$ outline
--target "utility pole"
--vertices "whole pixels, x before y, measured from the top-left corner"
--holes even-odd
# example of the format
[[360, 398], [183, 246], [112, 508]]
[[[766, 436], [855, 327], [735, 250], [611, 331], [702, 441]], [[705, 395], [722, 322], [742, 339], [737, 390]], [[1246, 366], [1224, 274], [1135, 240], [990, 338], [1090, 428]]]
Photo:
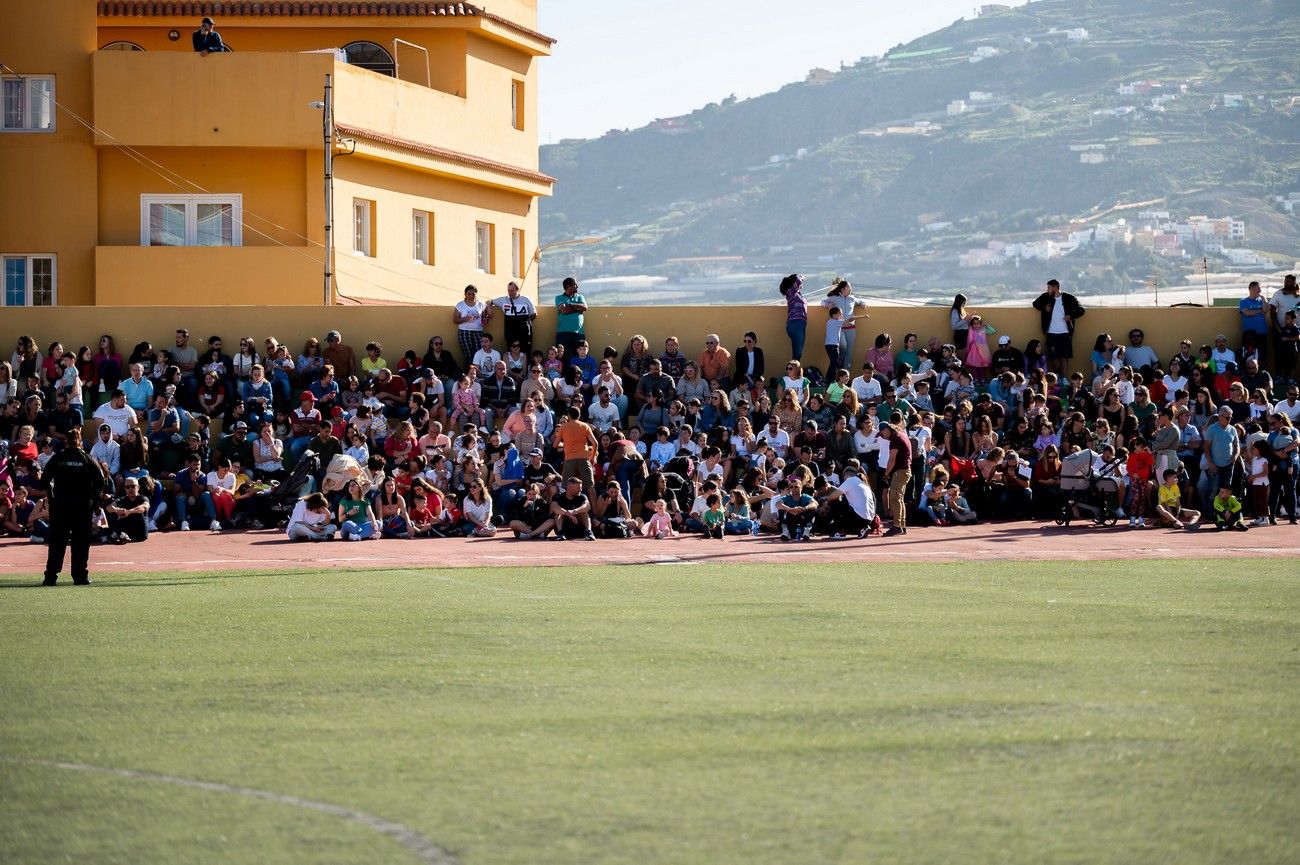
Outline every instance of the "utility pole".
[[333, 211], [333, 140], [334, 134], [332, 113], [333, 109], [332, 74], [325, 74], [323, 118], [324, 162], [324, 205], [325, 209], [324, 250], [325, 259], [324, 268], [323, 305], [330, 305], [332, 298], [332, 274], [334, 216]]

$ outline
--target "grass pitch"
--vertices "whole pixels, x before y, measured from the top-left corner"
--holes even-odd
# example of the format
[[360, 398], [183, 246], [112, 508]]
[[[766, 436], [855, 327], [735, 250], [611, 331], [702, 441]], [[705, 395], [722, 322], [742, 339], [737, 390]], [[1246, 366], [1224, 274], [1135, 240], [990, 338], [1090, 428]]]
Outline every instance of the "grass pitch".
[[467, 865], [666, 863], [1279, 863], [1300, 861], [1300, 586], [1293, 561], [1247, 561], [820, 567], [734, 565], [103, 577], [90, 589], [0, 589], [0, 852], [3, 863], [399, 863], [420, 861], [410, 850], [358, 823], [278, 802], [17, 760], [63, 761], [221, 783], [342, 805], [395, 821], [435, 841]]

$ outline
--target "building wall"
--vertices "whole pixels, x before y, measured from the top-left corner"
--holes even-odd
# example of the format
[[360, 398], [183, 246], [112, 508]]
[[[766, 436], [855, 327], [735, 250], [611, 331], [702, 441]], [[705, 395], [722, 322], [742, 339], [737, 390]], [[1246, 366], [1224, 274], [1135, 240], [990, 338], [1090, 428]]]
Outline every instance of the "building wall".
[[[305, 304], [319, 298], [324, 224], [320, 113], [308, 105], [320, 97], [326, 72], [335, 74], [337, 121], [534, 170], [537, 165], [535, 55], [545, 47], [486, 19], [362, 19], [342, 16], [313, 21], [231, 16], [218, 22], [236, 53], [198, 58], [188, 43], [196, 22], [187, 18], [104, 19], [100, 28], [89, 0], [52, 0], [38, 4], [0, 3], [0, 59], [22, 73], [56, 75], [55, 98], [103, 131], [98, 137], [60, 110], [55, 132], [0, 135], [0, 185], [11, 200], [51, 204], [25, 208], [21, 219], [0, 219], [0, 252], [57, 255], [57, 299], [61, 307], [96, 304], [156, 305], [191, 298], [231, 304]], [[354, 195], [378, 201], [379, 258], [369, 263], [349, 258], [338, 269], [341, 286], [372, 298], [450, 303], [474, 273], [474, 222], [495, 223], [499, 289], [509, 277], [512, 227], [522, 227], [529, 247], [536, 246], [537, 218], [532, 196], [549, 190], [539, 181], [391, 149], [375, 158], [340, 158], [336, 228], [340, 250], [350, 243], [351, 201]], [[242, 251], [140, 249], [140, 194], [194, 191], [195, 184], [210, 192], [242, 192], [245, 217]], [[299, 54], [364, 38], [392, 50], [395, 37], [427, 48], [431, 89], [336, 63], [332, 54]], [[434, 213], [434, 267], [412, 262], [410, 214], [415, 207]], [[536, 2], [510, 0], [492, 10], [526, 27], [536, 26]], [[511, 81], [527, 80], [525, 131], [515, 130], [510, 120]], [[401, 76], [423, 83], [425, 56], [412, 48], [396, 52]], [[145, 52], [99, 52], [99, 46], [118, 40], [138, 43]]]
[[[242, 194], [244, 213], [243, 246], [305, 245], [308, 227], [305, 203], [308, 193], [323, 184], [319, 174], [308, 180], [306, 151], [289, 149], [203, 148], [138, 148], [135, 153], [166, 168], [148, 165], [114, 147], [100, 148], [98, 186], [100, 245], [139, 245], [141, 240], [141, 194], [196, 194], [191, 182], [214, 194]], [[324, 231], [320, 225], [312, 225], [312, 239], [319, 242]], [[168, 180], [168, 176], [182, 184], [179, 188]]]
[[[529, 254], [535, 246], [538, 217], [530, 197], [471, 183], [410, 171], [378, 161], [356, 157], [335, 157], [336, 285], [341, 296], [372, 294], [371, 285], [379, 287], [396, 301], [453, 305], [462, 298], [464, 285], [471, 281], [483, 291], [501, 295], [511, 277], [511, 228], [524, 228]], [[352, 207], [355, 197], [374, 201], [374, 258], [353, 255]], [[412, 211], [416, 209], [433, 212], [433, 266], [420, 264], [412, 260]], [[482, 220], [495, 225], [495, 275], [476, 273], [475, 222]], [[536, 294], [536, 272], [521, 286], [528, 294]]]
[[[95, 263], [98, 280], [96, 320], [108, 322], [123, 320], [116, 310], [109, 312], [108, 307], [130, 307], [126, 314], [139, 313], [139, 307], [168, 307], [178, 303], [222, 305], [302, 305], [323, 303], [323, 248], [299, 246], [194, 247], [143, 247], [137, 246], [100, 246], [95, 249]], [[84, 308], [59, 308], [59, 321]], [[204, 313], [195, 320], [200, 322], [210, 317]]]
[[[90, 304], [95, 303], [93, 261], [96, 232], [96, 159], [90, 131], [64, 111], [56, 112], [55, 132], [0, 133], [0, 184], [8, 206], [0, 221], [0, 253], [56, 253], [57, 301], [61, 304]], [[0, 60], [21, 74], [54, 74], [54, 99], [87, 121], [92, 118], [91, 53], [97, 48], [94, 5], [80, 0], [43, 0], [39, 3], [0, 2]], [[32, 206], [47, 201], [49, 206]]]
[[[20, 334], [32, 335], [42, 347], [57, 338], [71, 345], [93, 345], [102, 333], [111, 333], [120, 347], [146, 339], [159, 347], [172, 344], [175, 327], [188, 327], [195, 338], [215, 334], [234, 344], [239, 336], [274, 336], [299, 351], [308, 336], [320, 337], [336, 328], [359, 353], [366, 342], [376, 338], [385, 346], [385, 356], [394, 363], [408, 347], [422, 354], [431, 336], [442, 334], [455, 352], [451, 307], [311, 307], [191, 306], [118, 308], [13, 309], [0, 316], [0, 346], [12, 346]], [[766, 352], [769, 371], [779, 372], [788, 356], [784, 306], [727, 307], [726, 316], [714, 316], [706, 307], [598, 307], [588, 314], [586, 330], [597, 354], [606, 344], [624, 352], [632, 333], [644, 335], [658, 354], [667, 335], [677, 335], [689, 357], [700, 353], [706, 332], [718, 332], [729, 351], [740, 345], [744, 331], [753, 329]], [[1147, 308], [1095, 308], [1081, 321], [1075, 340], [1075, 368], [1087, 369], [1093, 340], [1100, 331], [1122, 336], [1135, 325], [1146, 331], [1148, 342], [1164, 359], [1176, 353], [1180, 338], [1188, 337], [1197, 345], [1211, 342], [1216, 332], [1239, 333], [1239, 312], [1234, 308]], [[931, 335], [950, 340], [947, 308], [873, 308], [870, 319], [861, 324], [852, 366], [859, 367], [877, 332], [889, 332], [898, 345], [907, 331], [918, 332], [923, 344]], [[1041, 338], [1039, 314], [1031, 308], [995, 307], [981, 310], [988, 321], [1022, 348], [1030, 338]], [[826, 312], [813, 309], [804, 361], [825, 368], [825, 356], [820, 344]], [[547, 298], [537, 324], [535, 345], [545, 346], [554, 335], [554, 298]], [[500, 338], [500, 318], [491, 329]]]

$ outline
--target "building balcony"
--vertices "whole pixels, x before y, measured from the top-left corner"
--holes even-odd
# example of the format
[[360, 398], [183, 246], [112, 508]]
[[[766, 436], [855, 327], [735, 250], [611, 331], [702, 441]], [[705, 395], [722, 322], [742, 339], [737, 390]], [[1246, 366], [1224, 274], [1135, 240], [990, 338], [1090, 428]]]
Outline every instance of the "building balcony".
[[323, 250], [317, 247], [253, 246], [227, 247], [177, 247], [99, 246], [95, 247], [95, 304], [99, 306], [170, 306], [181, 304], [224, 305], [314, 305], [323, 303]]
[[333, 75], [335, 120], [341, 135], [383, 147], [383, 155], [364, 152], [360, 156], [407, 163], [414, 168], [485, 182], [498, 175], [502, 185], [536, 194], [549, 194], [549, 180], [536, 173], [538, 162], [536, 135], [512, 128], [507, 112], [482, 87], [480, 98], [466, 98], [339, 62], [333, 53], [290, 53], [256, 52], [216, 54], [204, 57], [185, 51], [100, 51], [93, 55], [96, 144], [101, 146], [319, 149], [322, 145], [321, 112], [310, 105], [322, 99], [325, 75]]

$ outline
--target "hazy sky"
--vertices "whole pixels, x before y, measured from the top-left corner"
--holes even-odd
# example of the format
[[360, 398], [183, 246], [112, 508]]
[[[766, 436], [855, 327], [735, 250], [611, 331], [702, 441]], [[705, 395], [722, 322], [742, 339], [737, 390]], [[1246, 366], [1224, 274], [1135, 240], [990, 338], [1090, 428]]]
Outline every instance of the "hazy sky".
[[[541, 59], [540, 133], [542, 144], [568, 137], [595, 137], [612, 128], [636, 128], [656, 118], [680, 115], [734, 93], [744, 99], [802, 79], [812, 67], [837, 69], [841, 61], [852, 63], [864, 55], [879, 55], [894, 46], [973, 14], [979, 0], [823, 0], [813, 3], [772, 0], [539, 0], [540, 30], [559, 40], [552, 57]], [[1001, 0], [1018, 6], [1025, 0]]]

